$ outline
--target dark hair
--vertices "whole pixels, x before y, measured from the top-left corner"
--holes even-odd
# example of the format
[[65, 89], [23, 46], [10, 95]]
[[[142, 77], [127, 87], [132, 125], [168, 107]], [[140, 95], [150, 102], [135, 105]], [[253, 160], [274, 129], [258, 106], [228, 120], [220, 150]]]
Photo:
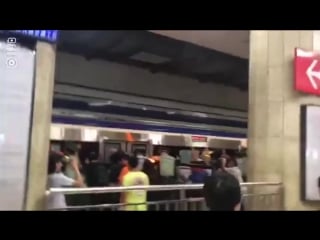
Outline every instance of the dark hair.
[[98, 154], [95, 152], [90, 152], [88, 158], [89, 161], [93, 161], [98, 159]]
[[136, 156], [130, 156], [128, 160], [128, 164], [130, 168], [136, 168], [138, 166], [139, 160]]
[[233, 163], [236, 168], [238, 165], [238, 164], [237, 160], [233, 157], [231, 158], [227, 158], [226, 161], [226, 166], [227, 166], [231, 163]]
[[217, 149], [213, 151], [212, 156], [213, 159], [219, 159], [220, 158], [222, 154], [222, 150], [218, 149]]
[[228, 173], [224, 172], [219, 172], [208, 178], [205, 181], [203, 190], [206, 203], [208, 207], [211, 211], [234, 211], [235, 206], [240, 203], [241, 199], [241, 192], [240, 185], [237, 179], [232, 175]]
[[124, 154], [124, 152], [120, 150], [119, 150], [115, 152], [110, 155], [110, 162], [114, 164], [117, 163], [119, 163], [121, 161], [122, 157]]
[[77, 145], [77, 144], [72, 142], [68, 142], [67, 144], [66, 142], [65, 149], [66, 154], [71, 155], [75, 155], [78, 150]]
[[223, 160], [227, 158], [221, 157], [219, 158], [218, 159], [214, 161], [213, 168], [213, 170], [223, 169], [224, 168], [223, 164]]
[[129, 161], [130, 155], [126, 153], [124, 153], [121, 158], [121, 160], [125, 160]]
[[75, 155], [76, 154], [76, 150], [70, 147], [66, 147], [65, 149], [65, 153], [68, 155]]
[[63, 154], [55, 152], [50, 152], [49, 156], [48, 167], [48, 174], [52, 174], [55, 173], [56, 169], [56, 164], [59, 162], [63, 162], [63, 158], [64, 158]]
[[110, 156], [110, 162], [114, 164], [120, 163], [120, 161], [124, 159], [124, 160], [128, 160], [129, 159], [129, 155], [126, 153], [120, 150], [114, 153]]

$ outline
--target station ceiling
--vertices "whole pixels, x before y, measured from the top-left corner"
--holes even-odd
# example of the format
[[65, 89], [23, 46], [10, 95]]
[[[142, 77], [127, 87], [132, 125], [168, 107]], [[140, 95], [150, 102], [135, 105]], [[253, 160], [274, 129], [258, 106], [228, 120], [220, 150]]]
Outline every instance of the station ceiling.
[[[208, 35], [211, 31], [203, 31], [197, 39], [193, 32], [192, 38], [187, 38], [186, 31], [181, 31], [179, 36], [162, 32], [141, 30], [114, 30], [92, 31], [66, 30], [61, 32], [59, 37], [58, 50], [70, 53], [84, 56], [88, 59], [101, 59], [120, 63], [146, 69], [153, 73], [157, 73], [161, 72], [194, 78], [200, 82], [213, 83], [217, 83], [242, 89], [247, 89], [248, 81], [248, 60], [245, 54], [246, 50], [237, 53], [233, 50], [234, 46], [233, 41], [245, 42], [245, 33], [238, 33], [238, 40], [230, 35], [226, 37], [226, 33], [215, 34], [216, 41], [214, 41], [214, 35]], [[228, 44], [230, 47], [230, 51], [228, 51]], [[211, 49], [215, 47], [219, 50]], [[228, 31], [219, 31], [222, 32], [230, 32]], [[224, 34], [225, 38], [221, 37]]]
[[228, 30], [149, 30], [152, 32], [166, 36], [175, 39], [196, 44], [203, 47], [220, 51], [231, 55], [236, 56], [247, 59], [249, 58], [249, 31], [239, 30], [226, 31]]

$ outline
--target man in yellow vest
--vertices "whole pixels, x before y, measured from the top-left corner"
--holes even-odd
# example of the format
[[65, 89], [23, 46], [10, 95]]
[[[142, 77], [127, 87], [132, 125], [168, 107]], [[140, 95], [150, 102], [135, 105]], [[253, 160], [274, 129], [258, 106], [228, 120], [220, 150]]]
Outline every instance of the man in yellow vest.
[[[126, 187], [133, 186], [138, 186], [140, 185], [145, 186], [149, 185], [149, 177], [143, 172], [138, 168], [139, 163], [139, 159], [135, 156], [131, 156], [128, 161], [129, 172], [123, 177], [123, 180], [122, 185]], [[147, 211], [147, 191], [145, 190], [131, 190], [133, 191], [128, 191], [123, 193], [121, 199], [122, 197], [122, 203], [126, 204], [124, 208], [124, 210], [129, 211]]]

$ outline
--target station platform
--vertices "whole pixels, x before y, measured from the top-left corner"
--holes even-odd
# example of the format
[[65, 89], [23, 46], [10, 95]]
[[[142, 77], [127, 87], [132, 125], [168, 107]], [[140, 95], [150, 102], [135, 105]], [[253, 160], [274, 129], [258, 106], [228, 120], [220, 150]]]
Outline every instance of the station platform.
[[[202, 192], [203, 184], [175, 184], [173, 185], [155, 185], [145, 186], [123, 187], [108, 187], [86, 188], [53, 188], [46, 192], [47, 197], [52, 194], [61, 193], [65, 194], [67, 198], [71, 196], [78, 199], [77, 204], [75, 205], [70, 205], [64, 209], [48, 209], [46, 210], [59, 211], [93, 211], [97, 210], [104, 211], [120, 211], [125, 209], [129, 204], [122, 204], [115, 200], [123, 192], [145, 190], [148, 192], [148, 200], [146, 203], [132, 204], [129, 205], [134, 208], [135, 205], [147, 204], [147, 210], [154, 211], [208, 211]], [[243, 206], [244, 210], [262, 210], [266, 211], [271, 210], [284, 210], [283, 203], [283, 186], [281, 183], [273, 182], [255, 182], [253, 183], [242, 183], [241, 187], [247, 191], [243, 193]]]

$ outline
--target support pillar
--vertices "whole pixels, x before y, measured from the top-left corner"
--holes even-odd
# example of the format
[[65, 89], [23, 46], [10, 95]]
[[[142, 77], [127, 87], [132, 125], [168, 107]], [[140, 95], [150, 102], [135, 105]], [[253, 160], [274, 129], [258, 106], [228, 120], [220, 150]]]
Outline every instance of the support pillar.
[[45, 195], [47, 179], [47, 171], [50, 134], [50, 130], [52, 113], [52, 107], [54, 84], [55, 60], [56, 53], [55, 50], [55, 46], [51, 44], [43, 42], [38, 42], [36, 46], [36, 60], [35, 83], [33, 110], [33, 117], [31, 137], [29, 165], [28, 171], [26, 205], [26, 210], [45, 210]]
[[248, 141], [249, 158], [248, 161], [248, 173], [249, 181], [280, 181], [284, 183], [284, 206], [286, 210], [305, 210], [320, 209], [320, 205], [311, 205], [300, 201], [300, 106], [303, 104], [316, 104], [320, 105], [320, 97], [310, 96], [294, 91], [294, 67], [293, 63], [294, 55], [294, 48], [299, 47], [308, 50], [313, 50], [317, 45], [318, 32], [312, 31], [250, 31], [250, 47], [249, 94], [249, 118]]

